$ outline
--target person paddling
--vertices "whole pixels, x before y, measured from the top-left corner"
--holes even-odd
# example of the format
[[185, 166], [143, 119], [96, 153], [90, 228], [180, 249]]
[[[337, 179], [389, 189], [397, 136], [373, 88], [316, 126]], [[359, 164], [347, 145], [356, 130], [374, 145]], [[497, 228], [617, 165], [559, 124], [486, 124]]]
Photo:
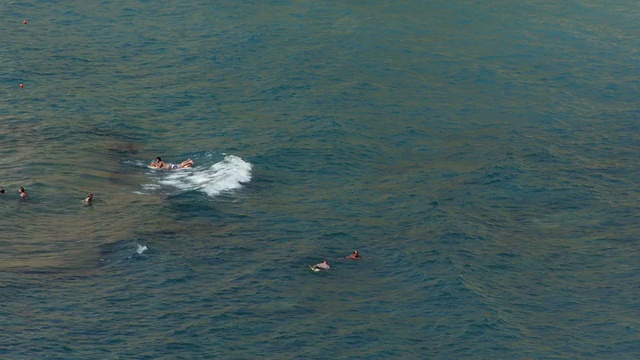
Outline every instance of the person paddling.
[[169, 170], [176, 169], [190, 168], [194, 165], [194, 161], [190, 159], [188, 159], [184, 161], [179, 164], [166, 163], [159, 157], [158, 157], [149, 165], [153, 168], [160, 169], [165, 169]]
[[361, 257], [358, 250], [355, 250], [352, 254], [346, 257], [348, 259], [355, 260], [359, 260]]
[[312, 269], [312, 270], [317, 271], [323, 270], [325, 271], [330, 269], [330, 265], [328, 264], [326, 260], [321, 263], [319, 263], [313, 266]]

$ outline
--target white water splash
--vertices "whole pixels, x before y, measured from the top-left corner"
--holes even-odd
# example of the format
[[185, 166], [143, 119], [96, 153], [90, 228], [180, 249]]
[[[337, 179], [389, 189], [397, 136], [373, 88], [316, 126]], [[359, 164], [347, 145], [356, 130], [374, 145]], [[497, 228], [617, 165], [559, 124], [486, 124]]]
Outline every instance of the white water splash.
[[144, 245], [137, 244], [136, 254], [137, 252], [137, 254], [141, 254], [149, 248], [146, 246], [142, 246]]
[[161, 190], [168, 187], [178, 189], [182, 192], [197, 190], [203, 192], [212, 197], [218, 195], [223, 192], [237, 189], [242, 187], [242, 185], [251, 181], [251, 175], [252, 165], [237, 156], [231, 155], [226, 155], [223, 160], [210, 166], [196, 164], [195, 168], [189, 169], [182, 169], [170, 171], [162, 171], [154, 170], [155, 184], [142, 184], [142, 188], [147, 191], [156, 190]]

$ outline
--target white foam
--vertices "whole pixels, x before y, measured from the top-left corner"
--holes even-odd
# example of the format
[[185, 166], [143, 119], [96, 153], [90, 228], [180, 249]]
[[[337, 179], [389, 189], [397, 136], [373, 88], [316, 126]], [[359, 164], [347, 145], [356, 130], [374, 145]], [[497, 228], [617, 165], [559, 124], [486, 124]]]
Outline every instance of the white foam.
[[151, 168], [148, 162], [143, 161], [139, 160], [126, 160], [122, 161], [126, 164], [130, 164], [133, 165], [137, 167], [146, 167]]
[[155, 184], [142, 184], [142, 188], [147, 191], [156, 191], [171, 188], [177, 189], [181, 192], [192, 191], [196, 190], [201, 191], [210, 196], [215, 196], [227, 191], [235, 190], [242, 187], [242, 185], [251, 181], [251, 175], [252, 165], [237, 156], [231, 155], [226, 155], [223, 160], [210, 166], [196, 164], [195, 168], [169, 171], [154, 171], [155, 180]]
[[137, 248], [136, 250], [137, 254], [141, 254], [149, 248], [146, 246], [142, 246], [144, 245], [137, 244]]
[[160, 189], [160, 185], [156, 184], [142, 184], [143, 189], [146, 190], [151, 191]]

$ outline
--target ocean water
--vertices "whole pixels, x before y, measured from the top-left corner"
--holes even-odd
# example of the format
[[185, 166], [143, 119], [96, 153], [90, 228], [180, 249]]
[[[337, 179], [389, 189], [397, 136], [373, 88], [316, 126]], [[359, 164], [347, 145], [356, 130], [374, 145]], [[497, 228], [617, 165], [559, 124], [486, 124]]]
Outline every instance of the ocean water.
[[[637, 359], [640, 355], [640, 250], [638, 81], [640, 4], [633, 1], [486, 1], [322, 2], [300, 1], [6, 1], [0, 7], [0, 186], [7, 192], [0, 196], [0, 359]], [[174, 164], [191, 157], [195, 168], [171, 172], [151, 170], [147, 164], [157, 156]], [[309, 272], [309, 266], [327, 259], [332, 268], [325, 272]], [[25, 187], [31, 199], [18, 202], [19, 186]], [[356, 249], [364, 256], [356, 262], [344, 258]], [[82, 202], [88, 191], [96, 195], [90, 207]]]

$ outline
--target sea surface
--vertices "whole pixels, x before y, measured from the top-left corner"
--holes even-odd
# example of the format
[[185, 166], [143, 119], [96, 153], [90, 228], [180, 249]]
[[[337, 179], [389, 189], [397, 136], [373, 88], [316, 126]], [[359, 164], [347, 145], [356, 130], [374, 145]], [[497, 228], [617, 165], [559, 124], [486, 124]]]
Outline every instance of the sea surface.
[[[106, 0], [100, 1], [6, 0], [0, 4], [0, 186], [7, 192], [0, 196], [0, 359], [640, 359], [640, 2], [627, 0], [522, 1], [304, 1]], [[147, 165], [158, 155], [171, 164], [192, 158], [196, 167], [173, 172], [153, 170]], [[329, 271], [313, 273], [308, 267], [327, 259]], [[29, 201], [18, 201], [21, 185], [30, 194]], [[96, 196], [89, 207], [81, 201], [90, 191]], [[358, 249], [362, 260], [344, 259]]]

